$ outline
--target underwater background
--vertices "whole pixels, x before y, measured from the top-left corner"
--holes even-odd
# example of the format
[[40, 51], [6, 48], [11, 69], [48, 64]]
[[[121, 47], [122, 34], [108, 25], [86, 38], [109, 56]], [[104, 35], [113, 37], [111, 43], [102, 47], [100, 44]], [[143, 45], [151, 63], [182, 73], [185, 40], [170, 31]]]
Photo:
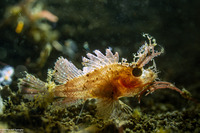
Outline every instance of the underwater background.
[[133, 109], [132, 117], [117, 127], [111, 120], [103, 121], [95, 117], [95, 106], [94, 101], [87, 101], [80, 118], [79, 114], [83, 105], [68, 107], [70, 108], [55, 107], [48, 105], [47, 101], [39, 101], [31, 102], [23, 98], [17, 85], [18, 79], [23, 77], [23, 71], [26, 71], [45, 81], [48, 69], [53, 68], [55, 62], [58, 57], [62, 56], [73, 62], [78, 68], [82, 68], [81, 61], [82, 57], [98, 48], [103, 54], [106, 48], [111, 47], [113, 52], [118, 51], [120, 58], [127, 58], [128, 62], [132, 61], [133, 55], [144, 42], [143, 33], [147, 33], [151, 35], [156, 39], [157, 43], [165, 49], [165, 53], [155, 59], [157, 68], [160, 71], [159, 76], [160, 80], [168, 81], [175, 84], [180, 89], [184, 88], [191, 93], [192, 97], [198, 101], [200, 100], [200, 53], [200, 18], [199, 14], [200, 10], [200, 1], [196, 0], [191, 1], [187, 0], [176, 1], [170, 0], [65, 0], [0, 0], [0, 68], [2, 72], [5, 66], [11, 66], [14, 70], [14, 74], [12, 77], [12, 82], [1, 84], [0, 114], [0, 129], [23, 129], [18, 132], [163, 132], [200, 132], [200, 109], [199, 102], [194, 102], [183, 98], [177, 92], [170, 90], [159, 90], [150, 95], [142, 97], [139, 104], [137, 98], [127, 98], [121, 99]]

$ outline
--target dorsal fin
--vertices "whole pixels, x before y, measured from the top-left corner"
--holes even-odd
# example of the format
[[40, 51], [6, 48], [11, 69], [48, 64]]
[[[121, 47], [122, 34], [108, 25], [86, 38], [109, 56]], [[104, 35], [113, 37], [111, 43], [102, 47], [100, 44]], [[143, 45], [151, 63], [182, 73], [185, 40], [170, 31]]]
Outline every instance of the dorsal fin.
[[88, 53], [87, 56], [89, 58], [83, 57], [82, 59], [84, 67], [83, 68], [83, 72], [84, 74], [92, 71], [103, 66], [115, 63], [118, 63], [119, 59], [119, 56], [117, 52], [113, 55], [113, 54], [110, 49], [106, 49], [106, 55], [103, 55], [99, 50], [95, 50], [94, 53], [97, 55], [95, 56], [94, 54]]
[[69, 80], [79, 76], [83, 75], [83, 71], [82, 71], [76, 67], [73, 63], [69, 62], [68, 60], [63, 58], [64, 57], [59, 57], [55, 64], [54, 68], [55, 72], [54, 76], [55, 80], [56, 81], [62, 84], [66, 83]]

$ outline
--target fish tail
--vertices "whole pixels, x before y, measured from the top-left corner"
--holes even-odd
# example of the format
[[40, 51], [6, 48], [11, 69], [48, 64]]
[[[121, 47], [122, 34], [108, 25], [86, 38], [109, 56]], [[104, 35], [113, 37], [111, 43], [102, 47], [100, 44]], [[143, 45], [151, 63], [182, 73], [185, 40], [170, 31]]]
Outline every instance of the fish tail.
[[97, 117], [103, 118], [104, 119], [108, 119], [108, 118], [112, 119], [116, 119], [121, 120], [125, 118], [130, 114], [131, 114], [132, 110], [129, 106], [125, 104], [121, 101], [120, 100], [106, 99], [97, 99]]
[[34, 76], [25, 72], [25, 74], [26, 74], [24, 78], [19, 79], [18, 87], [20, 90], [23, 95], [24, 93], [24, 96], [28, 99], [33, 99], [34, 96], [40, 93], [46, 93], [47, 89], [48, 91], [47, 83], [42, 81]]

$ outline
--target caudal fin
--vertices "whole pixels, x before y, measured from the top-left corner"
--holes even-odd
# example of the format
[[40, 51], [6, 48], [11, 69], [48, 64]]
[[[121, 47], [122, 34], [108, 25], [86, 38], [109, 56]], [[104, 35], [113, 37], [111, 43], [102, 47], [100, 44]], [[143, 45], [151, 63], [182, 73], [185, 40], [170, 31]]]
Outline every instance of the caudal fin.
[[20, 89], [22, 94], [24, 94], [25, 97], [29, 99], [30, 99], [34, 98], [32, 97], [39, 93], [43, 93], [47, 91], [47, 87], [46, 83], [42, 81], [34, 76], [30, 74], [26, 73], [26, 76], [23, 78], [19, 79], [18, 88]]

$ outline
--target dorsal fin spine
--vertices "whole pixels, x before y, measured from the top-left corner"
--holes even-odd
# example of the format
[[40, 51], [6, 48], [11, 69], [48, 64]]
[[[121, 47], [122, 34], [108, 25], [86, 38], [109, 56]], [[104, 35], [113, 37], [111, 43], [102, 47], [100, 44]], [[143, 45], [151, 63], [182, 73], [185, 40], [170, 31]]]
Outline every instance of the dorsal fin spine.
[[90, 53], [88, 53], [87, 56], [89, 58], [95, 62], [97, 62], [99, 65], [99, 63], [103, 65], [106, 65], [106, 62], [105, 62], [100, 58], [99, 57], [94, 55]]
[[54, 75], [55, 81], [56, 81], [62, 84], [66, 83], [67, 81], [76, 77], [83, 75], [83, 71], [82, 71], [77, 68], [76, 67], [75, 65], [66, 59], [62, 57], [59, 57], [55, 64], [54, 70], [56, 71]]
[[112, 62], [104, 55], [98, 50], [95, 50], [94, 52], [99, 58], [103, 59], [105, 63], [107, 63], [111, 64]]
[[107, 65], [114, 63], [118, 63], [119, 59], [119, 56], [117, 52], [116, 52], [114, 56], [110, 49], [106, 49], [106, 53], [105, 55], [100, 52], [99, 50], [95, 50], [94, 52], [96, 55], [89, 53], [87, 55], [88, 58], [84, 57], [82, 59], [83, 63], [82, 64], [84, 65], [83, 69], [83, 73], [86, 74], [86, 73], [94, 71], [96, 68], [100, 68]]

